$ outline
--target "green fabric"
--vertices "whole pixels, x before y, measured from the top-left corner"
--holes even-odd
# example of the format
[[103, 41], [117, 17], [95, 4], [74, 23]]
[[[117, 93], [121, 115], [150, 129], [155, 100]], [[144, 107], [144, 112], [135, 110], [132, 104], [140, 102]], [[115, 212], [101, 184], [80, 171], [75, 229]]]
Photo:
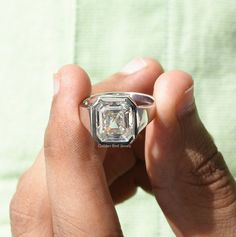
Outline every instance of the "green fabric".
[[[0, 82], [2, 86], [0, 105], [0, 163], [0, 236], [10, 236], [8, 212], [9, 201], [14, 191], [18, 177], [33, 161], [42, 143], [44, 129], [47, 121], [51, 98], [52, 75], [62, 64], [75, 62], [82, 65], [88, 72], [94, 82], [101, 80], [119, 69], [133, 57], [142, 56], [150, 56], [159, 60], [166, 70], [179, 69], [187, 71], [193, 75], [195, 82], [195, 95], [201, 118], [212, 135], [223, 154], [232, 172], [236, 177], [236, 165], [234, 161], [236, 134], [236, 83], [234, 82], [236, 74], [236, 20], [235, 16], [236, 8], [236, 0], [147, 0], [115, 0], [104, 1], [86, 0], [69, 1], [65, 0], [57, 1], [53, 0], [41, 1], [21, 0], [1, 2], [0, 15], [1, 42], [0, 47]], [[154, 198], [139, 190], [137, 195], [132, 199], [118, 206], [117, 209], [125, 236], [163, 236], [167, 237], [173, 235]]]

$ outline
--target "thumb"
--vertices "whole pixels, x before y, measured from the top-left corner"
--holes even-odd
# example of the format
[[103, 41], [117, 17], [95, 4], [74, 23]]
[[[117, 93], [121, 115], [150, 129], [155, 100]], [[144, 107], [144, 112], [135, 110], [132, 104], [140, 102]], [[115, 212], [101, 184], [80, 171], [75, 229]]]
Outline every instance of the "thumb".
[[81, 123], [79, 113], [79, 106], [83, 100], [90, 94], [91, 86], [88, 76], [81, 68], [74, 65], [69, 65], [63, 67], [58, 73], [55, 78], [56, 89], [52, 104], [51, 112], [47, 129], [45, 135], [44, 149], [46, 162], [46, 172], [49, 197], [52, 211], [53, 231], [56, 236], [93, 236], [95, 232], [97, 236], [118, 236], [120, 229], [119, 223], [109, 191], [106, 181], [102, 162], [104, 155], [104, 149], [98, 149], [90, 135]]
[[[179, 71], [173, 71], [162, 74], [155, 84], [154, 91], [154, 96], [156, 100], [157, 118], [146, 128], [146, 142], [145, 146], [147, 171], [150, 178], [154, 193], [162, 209], [176, 234], [182, 236], [194, 236], [192, 235], [210, 236], [222, 230], [222, 226], [232, 226], [235, 222], [236, 198], [235, 183], [227, 167], [221, 154], [218, 150], [214, 142], [199, 118], [195, 104], [193, 94], [193, 80], [189, 74]], [[223, 217], [227, 214], [227, 218]]]

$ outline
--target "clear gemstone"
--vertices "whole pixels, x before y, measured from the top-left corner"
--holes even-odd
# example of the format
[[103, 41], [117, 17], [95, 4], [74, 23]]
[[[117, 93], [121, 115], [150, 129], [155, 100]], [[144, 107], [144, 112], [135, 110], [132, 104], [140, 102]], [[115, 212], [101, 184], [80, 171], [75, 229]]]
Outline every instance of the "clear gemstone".
[[123, 133], [125, 129], [125, 116], [123, 112], [124, 111], [120, 111], [108, 110], [107, 111], [103, 111], [102, 115], [102, 119], [103, 123], [102, 125], [103, 129], [105, 129], [107, 134], [111, 134], [109, 135], [116, 134], [123, 134]]
[[101, 98], [96, 108], [96, 119], [97, 127], [96, 134], [99, 140], [103, 142], [117, 143], [124, 142], [128, 142], [134, 135], [134, 113], [133, 108], [130, 101], [126, 98]]

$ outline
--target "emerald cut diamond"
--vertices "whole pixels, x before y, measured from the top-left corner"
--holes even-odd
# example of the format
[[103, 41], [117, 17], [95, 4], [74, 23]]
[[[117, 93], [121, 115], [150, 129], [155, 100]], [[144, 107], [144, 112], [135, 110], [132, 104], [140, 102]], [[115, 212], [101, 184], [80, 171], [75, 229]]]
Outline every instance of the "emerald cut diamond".
[[133, 103], [129, 98], [119, 97], [113, 98], [105, 97], [101, 97], [94, 108], [93, 115], [95, 121], [96, 127], [96, 131], [94, 131], [95, 136], [96, 136], [100, 143], [111, 144], [121, 144], [119, 143], [127, 144], [135, 138], [135, 125], [136, 127], [135, 118], [136, 120], [135, 113], [135, 107]]

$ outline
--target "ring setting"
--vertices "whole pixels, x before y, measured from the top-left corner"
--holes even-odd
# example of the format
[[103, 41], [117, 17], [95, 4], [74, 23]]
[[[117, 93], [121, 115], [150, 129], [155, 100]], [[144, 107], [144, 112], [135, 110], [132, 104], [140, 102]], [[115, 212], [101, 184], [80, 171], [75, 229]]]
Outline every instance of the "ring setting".
[[103, 145], [128, 145], [132, 143], [140, 132], [142, 131], [151, 120], [153, 116], [154, 110], [154, 99], [152, 96], [140, 93], [132, 92], [106, 92], [104, 93], [96, 94], [89, 97], [83, 101], [80, 112], [80, 116], [82, 121], [85, 126], [89, 131], [98, 144]]

